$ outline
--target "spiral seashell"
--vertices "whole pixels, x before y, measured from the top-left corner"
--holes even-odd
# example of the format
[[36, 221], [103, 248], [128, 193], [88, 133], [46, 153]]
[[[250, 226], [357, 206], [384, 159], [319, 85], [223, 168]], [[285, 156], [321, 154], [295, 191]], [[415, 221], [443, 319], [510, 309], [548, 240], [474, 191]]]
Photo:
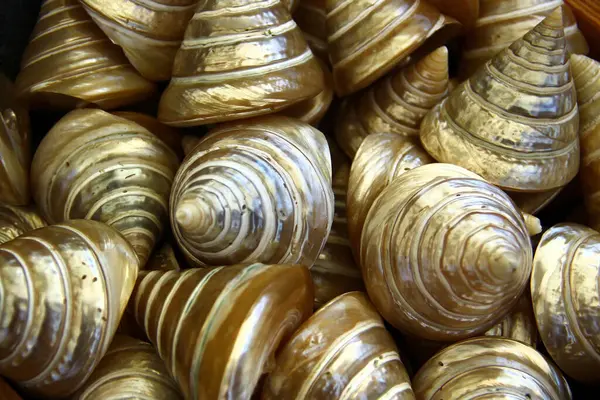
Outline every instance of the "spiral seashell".
[[529, 294], [521, 296], [516, 307], [499, 323], [486, 332], [484, 336], [502, 337], [518, 341], [531, 347], [536, 348], [538, 334], [532, 305]]
[[35, 107], [48, 107], [68, 110], [93, 104], [104, 109], [112, 109], [139, 101], [151, 95], [155, 89], [154, 85], [140, 76], [130, 64], [122, 52], [94, 23], [77, 0], [45, 0], [42, 6], [37, 24], [33, 31], [30, 42], [23, 56], [20, 73], [16, 80], [17, 95], [25, 98]]
[[327, 16], [326, 7], [326, 0], [298, 0], [299, 5], [293, 16], [298, 26], [302, 31], [307, 42], [314, 54], [323, 60], [328, 61], [329, 57], [327, 43], [327, 29], [326, 20]]
[[[562, 0], [480, 0], [480, 6], [479, 18], [475, 24], [474, 31], [466, 37], [460, 71], [464, 78], [468, 78], [489, 60], [529, 32], [554, 10], [564, 4]], [[576, 19], [569, 7], [564, 7], [564, 20], [566, 45], [570, 53], [587, 54], [589, 50], [586, 40], [578, 28]]]
[[462, 168], [448, 164], [429, 164], [414, 169], [394, 179], [373, 203], [364, 224], [360, 252], [360, 262], [367, 291], [374, 304], [387, 321], [403, 332], [429, 340], [454, 341], [485, 332], [505, 316], [516, 303], [526, 287], [531, 270], [532, 250], [527, 228], [521, 214], [506, 194], [480, 177]]
[[116, 335], [105, 355], [83, 387], [73, 400], [112, 400], [135, 399], [170, 400], [183, 399], [179, 389], [168, 373], [164, 364], [151, 345], [142, 341], [123, 335]]
[[277, 0], [207, 0], [201, 4], [190, 22], [183, 41], [174, 61], [173, 78], [162, 96], [159, 107], [159, 120], [171, 126], [193, 126], [245, 118], [274, 112], [301, 101], [317, 96], [324, 86], [322, 70], [285, 6]]
[[311, 267], [324, 246], [332, 224], [334, 209], [334, 200], [331, 184], [331, 164], [324, 135], [309, 125], [286, 117], [268, 116], [237, 123], [224, 124], [210, 132], [193, 150], [184, 161], [175, 178], [170, 200], [170, 211], [172, 228], [180, 248], [193, 266], [228, 265], [239, 263], [262, 262], [272, 264], [301, 264]]
[[480, 0], [427, 0], [430, 4], [434, 6], [444, 14], [449, 16], [457, 20], [467, 29], [471, 29], [475, 24], [479, 16]]
[[29, 124], [29, 117], [26, 109], [15, 99], [13, 85], [4, 75], [0, 73], [0, 109], [0, 202], [12, 205], [27, 205], [30, 197], [29, 188], [30, 141]]
[[378, 2], [366, 5], [360, 2], [348, 2], [344, 0], [326, 0], [327, 14], [328, 48], [333, 70], [335, 90], [339, 97], [348, 95], [366, 87], [384, 75], [406, 58], [418, 48], [429, 38], [434, 45], [438, 40], [434, 40], [433, 35], [446, 39], [453, 36], [460, 31], [460, 24], [453, 19], [443, 15], [434, 7], [422, 0], [394, 0], [387, 2]]
[[416, 167], [434, 162], [432, 158], [424, 151], [416, 140], [389, 133], [379, 133], [368, 136], [363, 142], [354, 158], [350, 172], [347, 195], [347, 216], [348, 234], [355, 259], [359, 260], [361, 236], [366, 217], [373, 203], [384, 189], [397, 177]]
[[568, 400], [572, 398], [568, 384], [557, 367], [534, 349], [519, 342], [502, 338], [478, 337], [452, 345], [437, 354], [424, 365], [413, 379], [413, 388], [417, 399], [424, 400], [436, 399], [453, 400], [472, 398], [539, 400]]
[[311, 313], [313, 300], [312, 284], [307, 268], [296, 265], [274, 265], [252, 264], [212, 268], [192, 269], [184, 272], [168, 271], [149, 271], [138, 285], [134, 300], [134, 309], [137, 321], [145, 330], [171, 374], [177, 381], [186, 399], [250, 399], [261, 375], [272, 370], [274, 363], [274, 354], [283, 338], [288, 338]]
[[378, 133], [393, 133], [404, 136], [418, 136], [421, 121], [430, 110], [448, 95], [448, 51], [446, 47], [441, 47], [416, 63], [393, 74], [389, 75], [371, 87], [365, 92], [345, 101], [344, 105], [340, 109], [335, 132], [337, 141], [349, 157], [353, 158], [364, 138], [371, 134]]
[[441, 162], [459, 165], [482, 176], [493, 184], [509, 190], [531, 192], [549, 191], [566, 185], [577, 173], [579, 166], [579, 116], [574, 85], [571, 78], [569, 58], [565, 45], [563, 26], [562, 8], [559, 8], [535, 28], [491, 60], [466, 82], [464, 82], [426, 116], [421, 125], [421, 140], [428, 153]]
[[30, 231], [47, 226], [44, 220], [31, 208], [11, 206], [0, 203], [0, 244], [8, 242]]
[[392, 337], [386, 329], [380, 316], [364, 294], [353, 291], [337, 297], [322, 308], [304, 323], [294, 334], [277, 355], [275, 370], [267, 377], [262, 396], [263, 400], [276, 399], [415, 399], [408, 376]]
[[167, 221], [168, 215], [168, 200], [173, 179], [179, 164], [177, 156], [167, 145], [140, 125], [100, 110], [85, 109], [72, 111], [62, 118], [43, 139], [33, 159], [31, 176], [33, 196], [47, 222], [54, 223], [70, 219], [92, 219], [107, 223], [122, 233], [133, 246], [140, 259], [140, 266], [144, 266]]
[[135, 283], [138, 270], [138, 261], [133, 249], [117, 231], [100, 222], [83, 220], [72, 220], [63, 224], [42, 228], [0, 245], [0, 279], [2, 290], [0, 301], [0, 374], [10, 379], [31, 394], [45, 398], [57, 398], [69, 396], [85, 382], [108, 348]]
[[591, 53], [596, 59], [600, 53], [600, 46], [595, 39], [600, 36], [600, 3], [594, 0], [565, 0], [572, 10], [577, 19], [578, 25], [585, 37], [592, 38], [589, 44], [591, 48]]
[[0, 393], [2, 393], [2, 400], [23, 400], [13, 389], [13, 388], [0, 377]]
[[567, 375], [584, 382], [597, 384], [600, 380], [600, 327], [597, 322], [600, 315], [600, 291], [598, 285], [600, 273], [600, 234], [596, 231], [579, 224], [559, 224], [544, 233], [535, 254], [531, 283], [532, 300], [539, 332], [547, 350], [554, 360]]

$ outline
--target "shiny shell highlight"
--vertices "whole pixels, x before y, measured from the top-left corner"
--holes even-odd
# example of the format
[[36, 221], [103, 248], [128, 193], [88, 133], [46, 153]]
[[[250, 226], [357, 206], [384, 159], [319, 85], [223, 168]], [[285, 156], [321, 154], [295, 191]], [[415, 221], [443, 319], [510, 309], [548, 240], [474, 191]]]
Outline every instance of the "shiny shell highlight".
[[518, 341], [536, 349], [538, 334], [531, 299], [528, 293], [521, 296], [516, 307], [499, 323], [486, 332], [484, 336], [502, 337]]
[[0, 245], [14, 239], [30, 231], [44, 227], [47, 225], [43, 219], [38, 215], [36, 211], [28, 207], [19, 207], [6, 205], [0, 203]]

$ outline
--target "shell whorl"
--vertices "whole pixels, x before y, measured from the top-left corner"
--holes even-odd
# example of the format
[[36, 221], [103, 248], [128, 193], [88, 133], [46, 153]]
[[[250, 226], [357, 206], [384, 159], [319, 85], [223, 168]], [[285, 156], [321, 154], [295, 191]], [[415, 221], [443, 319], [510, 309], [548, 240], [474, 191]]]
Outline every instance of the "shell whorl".
[[536, 349], [538, 334], [532, 304], [529, 294], [524, 294], [520, 299], [515, 308], [499, 323], [489, 330], [485, 332], [484, 336], [502, 337], [518, 341]]
[[531, 270], [532, 248], [523, 217], [506, 194], [480, 177], [462, 168], [448, 164], [428, 164], [409, 171], [394, 180], [375, 200], [366, 218], [361, 239], [360, 262], [366, 287], [370, 297], [385, 319], [401, 331], [430, 340], [454, 341], [484, 332], [504, 317], [516, 303], [526, 287]]
[[30, 231], [44, 227], [47, 225], [43, 219], [39, 216], [35, 210], [25, 207], [10, 206], [5, 204], [0, 204], [0, 245], [14, 239]]
[[47, 398], [65, 397], [77, 390], [85, 381], [104, 354], [109, 345], [134, 286], [138, 270], [138, 260], [132, 248], [117, 231], [99, 222], [83, 220], [73, 220], [66, 223], [47, 227], [28, 233], [0, 246], [0, 368], [0, 374], [9, 378], [30, 393]]
[[328, 61], [329, 58], [327, 42], [327, 31], [326, 20], [327, 16], [326, 7], [326, 0], [298, 0], [299, 5], [293, 15], [294, 19], [302, 31], [307, 42], [314, 54], [323, 60]]
[[[288, 337], [312, 312], [313, 295], [310, 274], [306, 268], [298, 265], [274, 265], [253, 264], [211, 268], [193, 269], [182, 272], [148, 272], [138, 285], [134, 299], [134, 308], [137, 321], [145, 330], [171, 374], [178, 382], [186, 399], [226, 398], [249, 399], [262, 374], [270, 371], [274, 362], [274, 354], [283, 338]], [[202, 379], [208, 376], [212, 379]]]
[[32, 165], [32, 189], [34, 198], [47, 222], [53, 223], [71, 219], [92, 219], [107, 223], [118, 230], [130, 241], [140, 258], [142, 268], [168, 221], [168, 203], [171, 185], [179, 164], [177, 157], [173, 151], [157, 137], [137, 123], [97, 110], [86, 109], [73, 111], [63, 117], [43, 139], [34, 157]]
[[297, 263], [311, 267], [325, 244], [333, 220], [334, 200], [331, 184], [331, 164], [325, 136], [309, 125], [286, 117], [270, 116], [257, 118], [239, 123], [224, 124], [209, 133], [193, 150], [184, 161], [175, 178], [170, 201], [171, 224], [179, 246], [192, 264], [197, 266], [260, 262], [272, 264]]

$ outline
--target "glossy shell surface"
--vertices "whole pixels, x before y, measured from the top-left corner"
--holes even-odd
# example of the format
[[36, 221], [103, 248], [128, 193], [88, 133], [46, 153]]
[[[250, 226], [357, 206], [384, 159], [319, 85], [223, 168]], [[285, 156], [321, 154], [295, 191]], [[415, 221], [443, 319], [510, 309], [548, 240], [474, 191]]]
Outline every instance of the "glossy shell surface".
[[30, 231], [47, 226], [45, 222], [32, 207], [23, 207], [11, 206], [0, 203], [0, 244], [5, 243], [18, 237]]
[[484, 336], [502, 337], [515, 340], [525, 344], [536, 349], [538, 335], [535, 318], [533, 312], [533, 308], [529, 293], [527, 293], [522, 296], [514, 309], [499, 323], [486, 332]]

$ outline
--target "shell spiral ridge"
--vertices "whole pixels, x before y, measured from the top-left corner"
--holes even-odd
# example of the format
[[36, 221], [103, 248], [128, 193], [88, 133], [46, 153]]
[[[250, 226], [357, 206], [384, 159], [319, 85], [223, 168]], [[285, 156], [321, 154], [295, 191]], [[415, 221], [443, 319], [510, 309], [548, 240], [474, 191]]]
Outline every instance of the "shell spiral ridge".
[[47, 226], [46, 222], [38, 215], [36, 211], [29, 207], [19, 207], [0, 204], [0, 245], [14, 239], [30, 231]]

